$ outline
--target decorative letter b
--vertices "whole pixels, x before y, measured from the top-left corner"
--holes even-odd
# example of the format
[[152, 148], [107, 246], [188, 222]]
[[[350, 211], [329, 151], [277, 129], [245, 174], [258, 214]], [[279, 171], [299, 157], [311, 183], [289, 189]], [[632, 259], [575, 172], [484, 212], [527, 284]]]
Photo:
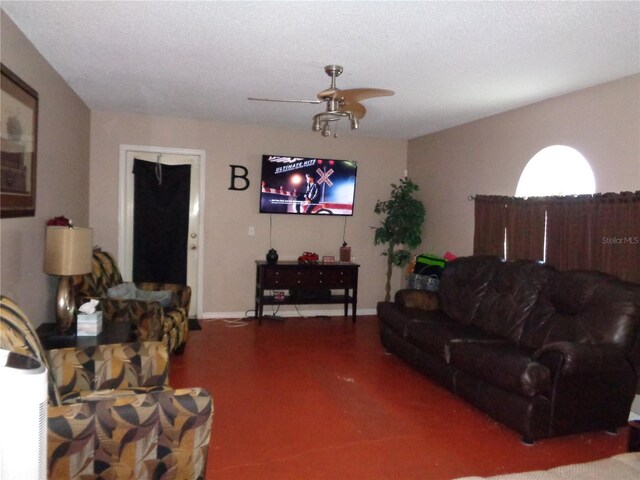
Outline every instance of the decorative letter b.
[[[231, 168], [231, 182], [229, 190], [236, 190], [240, 191], [248, 189], [250, 185], [250, 182], [248, 178], [248, 171], [246, 167], [239, 165], [229, 165]], [[236, 186], [236, 179], [240, 179], [244, 181], [244, 185], [240, 187]], [[244, 173], [238, 175], [237, 169]]]

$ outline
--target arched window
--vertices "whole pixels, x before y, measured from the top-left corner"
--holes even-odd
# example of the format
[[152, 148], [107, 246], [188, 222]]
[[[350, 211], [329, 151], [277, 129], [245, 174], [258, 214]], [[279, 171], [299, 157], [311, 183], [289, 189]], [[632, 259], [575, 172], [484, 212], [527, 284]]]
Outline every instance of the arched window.
[[590, 194], [595, 193], [595, 178], [592, 170], [588, 162], [581, 153], [570, 147], [562, 145], [552, 145], [541, 150], [529, 160], [520, 177], [515, 194], [518, 197], [565, 195]]

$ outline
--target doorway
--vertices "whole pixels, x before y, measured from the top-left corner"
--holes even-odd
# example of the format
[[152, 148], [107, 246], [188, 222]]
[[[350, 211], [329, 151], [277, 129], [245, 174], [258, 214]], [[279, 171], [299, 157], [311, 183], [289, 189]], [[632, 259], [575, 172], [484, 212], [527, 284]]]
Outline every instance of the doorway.
[[[202, 256], [199, 251], [202, 238], [202, 218], [204, 165], [205, 151], [122, 145], [120, 149], [120, 215], [119, 256], [123, 277], [127, 281], [149, 281], [185, 283], [191, 287], [192, 295], [189, 317], [202, 316], [202, 301], [200, 291], [202, 283]], [[167, 264], [171, 264], [169, 269], [159, 269], [157, 258], [167, 259]]]

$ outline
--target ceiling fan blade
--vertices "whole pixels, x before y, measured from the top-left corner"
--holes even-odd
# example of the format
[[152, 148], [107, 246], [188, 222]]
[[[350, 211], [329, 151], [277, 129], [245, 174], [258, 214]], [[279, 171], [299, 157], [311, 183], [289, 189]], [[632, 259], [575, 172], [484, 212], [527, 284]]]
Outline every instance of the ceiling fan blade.
[[257, 101], [273, 102], [294, 103], [320, 104], [323, 101], [319, 100], [307, 100], [285, 99], [280, 99], [262, 98], [248, 97], [248, 100]]
[[392, 96], [396, 93], [390, 90], [373, 88], [356, 88], [352, 89], [348, 89], [339, 91], [340, 98], [345, 102], [352, 103], [356, 103], [366, 99], [371, 98], [386, 96]]
[[341, 111], [350, 112], [359, 120], [365, 116], [366, 112], [366, 108], [361, 103], [354, 102], [350, 103], [341, 103], [339, 110]]
[[333, 99], [340, 98], [340, 94], [342, 90], [329, 88], [318, 93], [317, 97], [320, 101], [324, 101], [328, 99]]

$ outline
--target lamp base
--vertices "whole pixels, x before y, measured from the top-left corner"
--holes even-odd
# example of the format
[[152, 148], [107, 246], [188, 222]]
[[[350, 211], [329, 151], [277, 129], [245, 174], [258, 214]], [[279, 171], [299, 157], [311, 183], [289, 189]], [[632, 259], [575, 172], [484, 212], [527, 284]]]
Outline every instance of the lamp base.
[[75, 318], [75, 302], [73, 296], [73, 286], [72, 277], [68, 276], [62, 276], [59, 281], [56, 300], [56, 317], [57, 319], [56, 328], [60, 333], [67, 332], [71, 327]]

